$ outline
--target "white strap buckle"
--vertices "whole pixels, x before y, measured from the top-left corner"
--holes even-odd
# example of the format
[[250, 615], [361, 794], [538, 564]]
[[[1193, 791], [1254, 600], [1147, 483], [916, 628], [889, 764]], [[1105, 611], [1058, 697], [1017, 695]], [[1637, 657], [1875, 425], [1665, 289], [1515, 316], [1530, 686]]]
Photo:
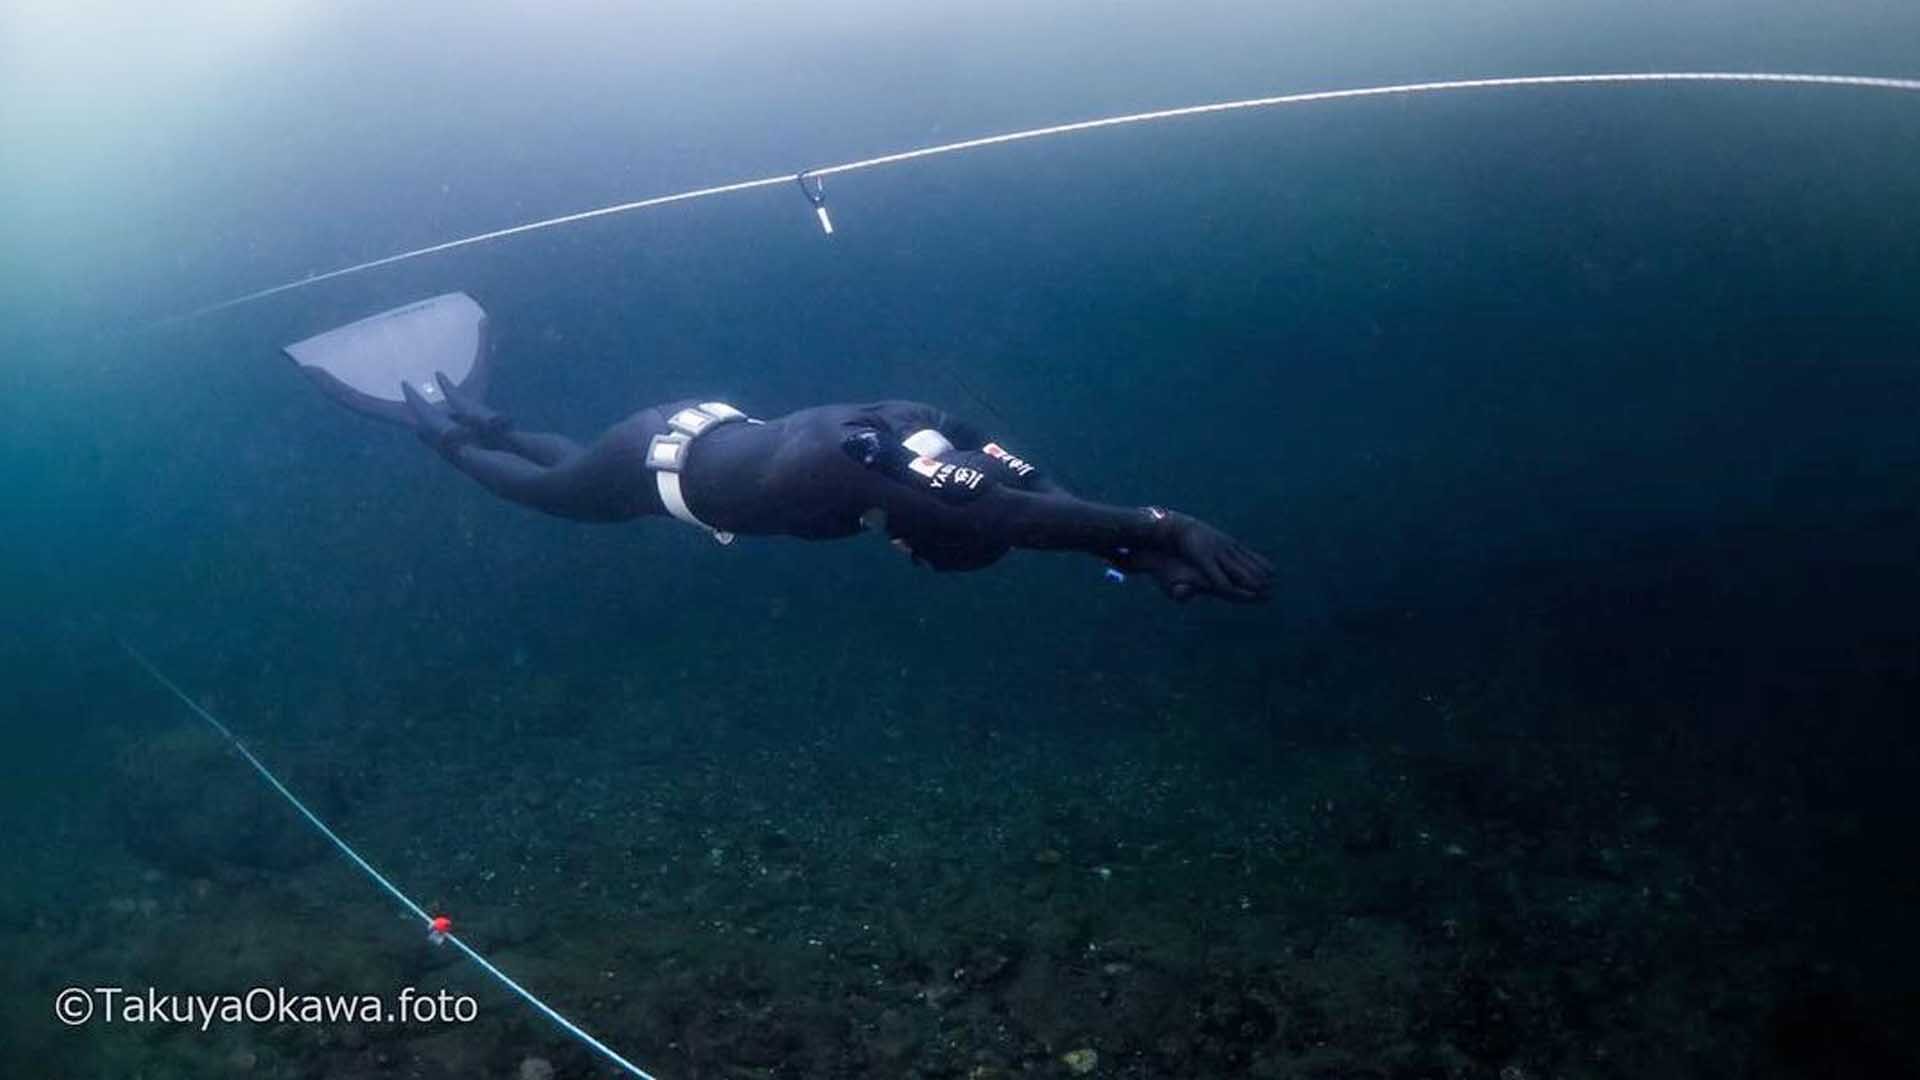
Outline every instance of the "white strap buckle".
[[650, 469], [662, 472], [678, 473], [684, 466], [686, 447], [691, 443], [691, 437], [676, 430], [670, 433], [653, 436], [650, 442], [647, 457], [647, 464]]
[[722, 402], [706, 402], [680, 410], [668, 419], [669, 432], [653, 436], [649, 444], [645, 465], [655, 473], [658, 490], [664, 507], [675, 518], [706, 531], [721, 545], [730, 545], [736, 537], [732, 532], [713, 528], [693, 514], [682, 492], [680, 474], [685, 466], [689, 447], [694, 440], [714, 427], [733, 421], [756, 422], [734, 407]]

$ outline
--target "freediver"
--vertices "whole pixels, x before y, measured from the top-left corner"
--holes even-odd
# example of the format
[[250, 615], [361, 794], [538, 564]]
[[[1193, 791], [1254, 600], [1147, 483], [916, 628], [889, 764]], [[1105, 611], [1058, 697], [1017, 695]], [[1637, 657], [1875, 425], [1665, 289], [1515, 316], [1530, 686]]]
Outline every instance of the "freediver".
[[647, 516], [673, 516], [730, 543], [737, 534], [837, 540], [877, 528], [918, 563], [943, 571], [977, 570], [993, 564], [1013, 548], [1080, 552], [1102, 559], [1116, 572], [1148, 574], [1175, 601], [1207, 596], [1244, 603], [1267, 599], [1273, 572], [1266, 558], [1196, 517], [1154, 506], [1120, 507], [1079, 499], [1026, 460], [934, 406], [904, 401], [816, 406], [761, 421], [724, 402], [688, 400], [645, 408], [616, 423], [586, 447], [559, 435], [524, 431], [484, 404], [485, 315], [465, 294], [450, 294], [355, 323], [290, 347], [287, 352], [337, 398], [362, 411], [408, 425], [449, 463], [497, 496], [551, 515], [583, 522], [624, 522]]

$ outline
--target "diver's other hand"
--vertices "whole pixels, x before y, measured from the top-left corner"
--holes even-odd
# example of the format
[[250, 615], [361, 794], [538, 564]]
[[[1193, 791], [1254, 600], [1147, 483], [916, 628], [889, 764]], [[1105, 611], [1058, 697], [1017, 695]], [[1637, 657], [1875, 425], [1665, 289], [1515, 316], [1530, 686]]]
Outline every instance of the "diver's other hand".
[[1172, 598], [1183, 599], [1197, 591], [1241, 602], [1264, 601], [1273, 581], [1272, 564], [1257, 552], [1203, 521], [1178, 512], [1147, 508], [1166, 538], [1161, 550], [1179, 565], [1159, 571], [1149, 569]]
[[1111, 566], [1128, 574], [1149, 576], [1169, 599], [1183, 604], [1194, 596], [1207, 593], [1204, 579], [1200, 573], [1173, 555], [1149, 551], [1129, 551], [1109, 559]]
[[1135, 551], [1109, 560], [1114, 567], [1127, 573], [1150, 576], [1168, 599], [1183, 603], [1197, 596], [1212, 596], [1238, 603], [1264, 602], [1267, 598], [1264, 592], [1248, 595], [1237, 592], [1221, 592], [1212, 587], [1202, 572], [1179, 556], [1163, 552]]
[[442, 372], [436, 371], [434, 377], [445, 399], [454, 421], [471, 434], [476, 442], [483, 447], [496, 448], [502, 445], [512, 426], [510, 418], [491, 409], [479, 401], [469, 397]]

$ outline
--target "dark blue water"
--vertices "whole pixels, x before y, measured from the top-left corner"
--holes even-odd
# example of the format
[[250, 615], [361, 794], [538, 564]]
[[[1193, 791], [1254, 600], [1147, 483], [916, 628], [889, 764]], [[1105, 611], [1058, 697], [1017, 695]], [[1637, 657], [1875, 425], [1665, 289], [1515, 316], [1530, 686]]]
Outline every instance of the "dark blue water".
[[[826, 239], [786, 186], [478, 246], [156, 329], [152, 320], [301, 275], [550, 214], [1036, 124], [1257, 94], [1437, 78], [1591, 70], [1812, 70], [1911, 75], [1913, 13], [1596, 6], [1540, 9], [981, 7], [902, 15], [864, 4], [643, 14], [590, 3], [547, 17], [343, 6], [293, 16], [1, 16], [6, 254], [0, 257], [0, 445], [11, 486], [0, 528], [8, 734], [0, 843], [0, 1067], [7, 1075], [596, 1076], [605, 1066], [417, 931], [115, 645], [133, 641], [246, 739], [380, 868], [581, 1023], [664, 1076], [1823, 1076], [1911, 1069], [1914, 740], [1920, 588], [1920, 307], [1920, 98], [1878, 91], [1710, 86], [1508, 91], [1241, 113], [1022, 144], [828, 180], [838, 232]], [[416, 444], [317, 396], [276, 350], [324, 328], [450, 288], [479, 298], [497, 331], [494, 402], [525, 425], [586, 437], [644, 404], [700, 395], [769, 415], [822, 402], [903, 397], [941, 402], [1105, 500], [1177, 505], [1259, 546], [1279, 567], [1274, 601], [1258, 608], [1167, 604], [1144, 582], [1107, 586], [1090, 560], [1022, 553], [979, 575], [932, 575], [868, 542], [712, 541], [666, 522], [587, 528], [498, 503]], [[477, 999], [473, 1024], [58, 1024], [50, 1003], [69, 984], [208, 994], [458, 992]]]

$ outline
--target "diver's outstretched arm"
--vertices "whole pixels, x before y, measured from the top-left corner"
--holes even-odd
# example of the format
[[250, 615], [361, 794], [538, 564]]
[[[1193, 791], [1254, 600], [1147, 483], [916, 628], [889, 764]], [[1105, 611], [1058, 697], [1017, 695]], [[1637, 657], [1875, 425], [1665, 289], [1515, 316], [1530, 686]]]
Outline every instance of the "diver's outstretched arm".
[[869, 479], [859, 501], [884, 509], [896, 534], [970, 532], [1008, 547], [1088, 553], [1124, 571], [1147, 573], [1176, 601], [1205, 594], [1247, 603], [1263, 600], [1272, 584], [1273, 568], [1264, 557], [1216, 528], [1188, 515], [1155, 507], [1119, 507], [1080, 498], [1043, 479], [1036, 467], [929, 409], [962, 453], [936, 458], [922, 456], [891, 427], [864, 426], [851, 431], [840, 444], [843, 452], [866, 468]]
[[1079, 551], [1101, 557], [1118, 568], [1151, 574], [1170, 597], [1181, 601], [1201, 592], [1244, 603], [1263, 600], [1271, 586], [1274, 569], [1266, 558], [1205, 522], [1179, 512], [1153, 507], [1128, 508], [1096, 503], [1059, 492], [1031, 492], [995, 485], [968, 508], [983, 529], [1018, 548]]
[[[876, 458], [869, 466], [876, 481], [869, 495], [903, 531], [973, 531], [1009, 547], [1056, 551], [1074, 551], [1093, 555], [1124, 571], [1147, 573], [1176, 601], [1198, 595], [1211, 595], [1239, 602], [1264, 601], [1272, 583], [1272, 566], [1264, 557], [1219, 530], [1189, 515], [1154, 507], [1121, 507], [1094, 502], [1057, 491], [1030, 491], [999, 483], [969, 467], [934, 462], [931, 467], [907, 466]], [[851, 443], [850, 454], [887, 445], [863, 440]]]

